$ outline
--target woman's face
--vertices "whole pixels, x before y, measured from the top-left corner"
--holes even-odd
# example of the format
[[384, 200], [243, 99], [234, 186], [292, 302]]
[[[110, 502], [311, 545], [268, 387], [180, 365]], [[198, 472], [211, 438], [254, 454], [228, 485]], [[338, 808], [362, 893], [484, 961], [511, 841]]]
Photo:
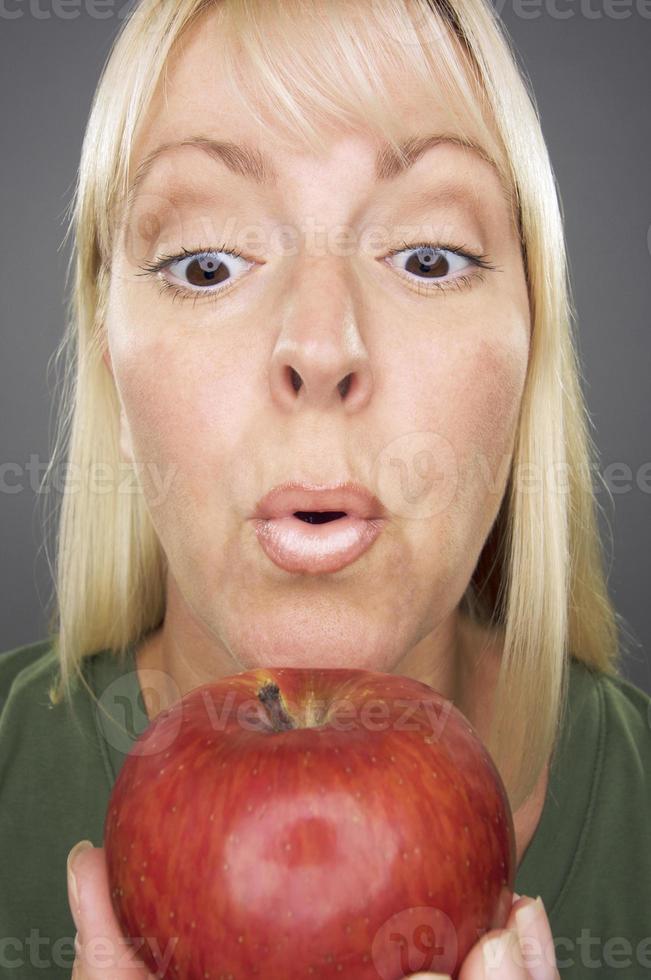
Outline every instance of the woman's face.
[[[408, 170], [379, 179], [374, 170], [379, 141], [364, 129], [333, 132], [327, 155], [313, 156], [271, 142], [228, 96], [220, 72], [220, 39], [209, 17], [190, 33], [168, 69], [166, 98], [160, 90], [139, 132], [132, 173], [157, 146], [199, 135], [255, 148], [267, 157], [268, 180], [261, 182], [233, 171], [242, 156], [233, 151], [227, 161], [196, 146], [178, 146], [160, 154], [140, 183], [114, 256], [107, 317], [110, 363], [122, 406], [122, 452], [134, 463], [186, 617], [241, 669], [265, 664], [355, 666], [388, 671], [411, 649], [454, 617], [504, 493], [527, 364], [530, 323], [525, 278], [516, 228], [496, 171], [477, 153], [449, 143], [432, 144]], [[385, 505], [387, 516], [370, 550], [336, 572], [291, 572], [277, 566], [261, 548], [252, 519], [258, 500], [274, 486], [292, 480], [324, 485], [350, 479], [366, 485]], [[445, 107], [411, 77], [391, 80], [407, 139], [452, 131]], [[167, 290], [141, 267], [187, 250], [211, 254], [175, 260], [161, 275], [184, 295]], [[461, 253], [481, 254], [493, 268], [482, 269]], [[459, 248], [434, 254], [420, 243]]]

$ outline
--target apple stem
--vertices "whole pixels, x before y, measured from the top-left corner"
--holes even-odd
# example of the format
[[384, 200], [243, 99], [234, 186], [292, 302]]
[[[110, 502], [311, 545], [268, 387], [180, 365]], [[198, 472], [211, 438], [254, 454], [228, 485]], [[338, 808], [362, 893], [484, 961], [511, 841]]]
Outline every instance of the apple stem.
[[258, 693], [258, 697], [266, 710], [272, 725], [275, 731], [281, 731], [294, 729], [295, 725], [292, 719], [283, 706], [278, 685], [270, 682], [264, 685]]

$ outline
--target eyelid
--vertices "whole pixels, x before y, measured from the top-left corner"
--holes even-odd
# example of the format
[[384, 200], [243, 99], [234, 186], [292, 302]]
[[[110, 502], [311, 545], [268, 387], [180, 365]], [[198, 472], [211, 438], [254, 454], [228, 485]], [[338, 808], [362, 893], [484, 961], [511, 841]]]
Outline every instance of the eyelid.
[[488, 257], [487, 255], [464, 244], [442, 243], [433, 242], [432, 240], [413, 243], [404, 242], [396, 248], [389, 251], [386, 257], [390, 257], [403, 251], [414, 251], [425, 248], [443, 252], [446, 251], [457, 254], [472, 261], [476, 261], [478, 265], [489, 268]]
[[159, 270], [166, 269], [177, 262], [181, 262], [187, 259], [200, 259], [207, 256], [218, 255], [226, 255], [230, 258], [243, 259], [244, 261], [252, 263], [258, 261], [249, 258], [236, 248], [223, 245], [218, 248], [213, 247], [203, 248], [194, 248], [188, 249], [182, 246], [180, 253], [173, 255], [161, 255], [147, 268]]

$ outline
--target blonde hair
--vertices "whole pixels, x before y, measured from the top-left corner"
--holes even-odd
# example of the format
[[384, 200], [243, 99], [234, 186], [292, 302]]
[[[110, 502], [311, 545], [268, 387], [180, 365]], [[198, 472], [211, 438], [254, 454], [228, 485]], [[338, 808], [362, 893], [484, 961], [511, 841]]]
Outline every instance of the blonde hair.
[[[61, 505], [50, 629], [61, 674], [49, 694], [54, 704], [69, 693], [84, 656], [108, 648], [118, 657], [164, 619], [166, 561], [141, 493], [119, 493], [118, 483], [101, 495], [83, 477], [108, 464], [109, 472], [120, 471], [118, 397], [102, 356], [107, 345], [103, 325], [116, 229], [130, 186], [129, 166], [137, 127], [164, 72], [172, 47], [191, 23], [209, 8], [219, 13], [221, 34], [229, 40], [222, 73], [274, 141], [282, 130], [307, 147], [321, 149], [325, 127], [364, 122], [396, 147], [400, 123], [382, 86], [383, 69], [409, 68], [422, 79], [424, 93], [434, 84], [442, 92], [463, 136], [467, 118], [485, 135], [483, 145], [510, 191], [519, 229], [531, 311], [530, 355], [510, 472], [504, 498], [462, 602], [463, 613], [501, 633], [503, 645], [491, 734], [486, 743], [501, 773], [514, 811], [530, 794], [553, 747], [566, 704], [569, 654], [593, 669], [615, 675], [619, 670], [618, 618], [608, 597], [592, 479], [596, 451], [590, 436], [572, 330], [573, 311], [566, 262], [562, 216], [554, 178], [529, 83], [518, 68], [511, 44], [488, 0], [377, 0], [356, 5], [342, 0], [322, 4], [300, 0], [140, 0], [123, 24], [102, 72], [85, 135], [69, 230], [74, 232], [74, 280], [66, 330], [56, 357], [67, 356], [55, 449], [45, 481], [66, 453], [70, 472], [83, 478], [73, 493], [67, 483]], [[568, 468], [565, 493], [543, 481], [535, 494], [524, 490], [527, 472], [548, 473], [550, 464]], [[274, 120], [273, 133], [256, 109], [263, 100]]]

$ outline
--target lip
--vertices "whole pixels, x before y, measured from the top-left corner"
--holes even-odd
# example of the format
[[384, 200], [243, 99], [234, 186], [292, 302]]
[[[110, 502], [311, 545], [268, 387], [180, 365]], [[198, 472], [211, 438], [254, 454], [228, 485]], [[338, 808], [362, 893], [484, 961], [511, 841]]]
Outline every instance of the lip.
[[290, 481], [275, 487], [258, 501], [253, 518], [265, 520], [292, 516], [295, 511], [345, 511], [348, 515], [369, 520], [387, 517], [385, 509], [377, 497], [361, 484], [353, 481], [345, 481], [328, 485], [317, 485], [294, 481]]
[[[378, 498], [360, 484], [349, 481], [327, 486], [320, 486], [292, 481], [275, 487], [259, 501], [252, 519], [257, 538], [265, 554], [278, 566], [286, 571], [319, 574], [337, 571], [355, 561], [370, 548], [384, 528], [386, 512]], [[345, 512], [345, 516], [320, 524], [308, 523], [293, 515], [298, 511]]]

